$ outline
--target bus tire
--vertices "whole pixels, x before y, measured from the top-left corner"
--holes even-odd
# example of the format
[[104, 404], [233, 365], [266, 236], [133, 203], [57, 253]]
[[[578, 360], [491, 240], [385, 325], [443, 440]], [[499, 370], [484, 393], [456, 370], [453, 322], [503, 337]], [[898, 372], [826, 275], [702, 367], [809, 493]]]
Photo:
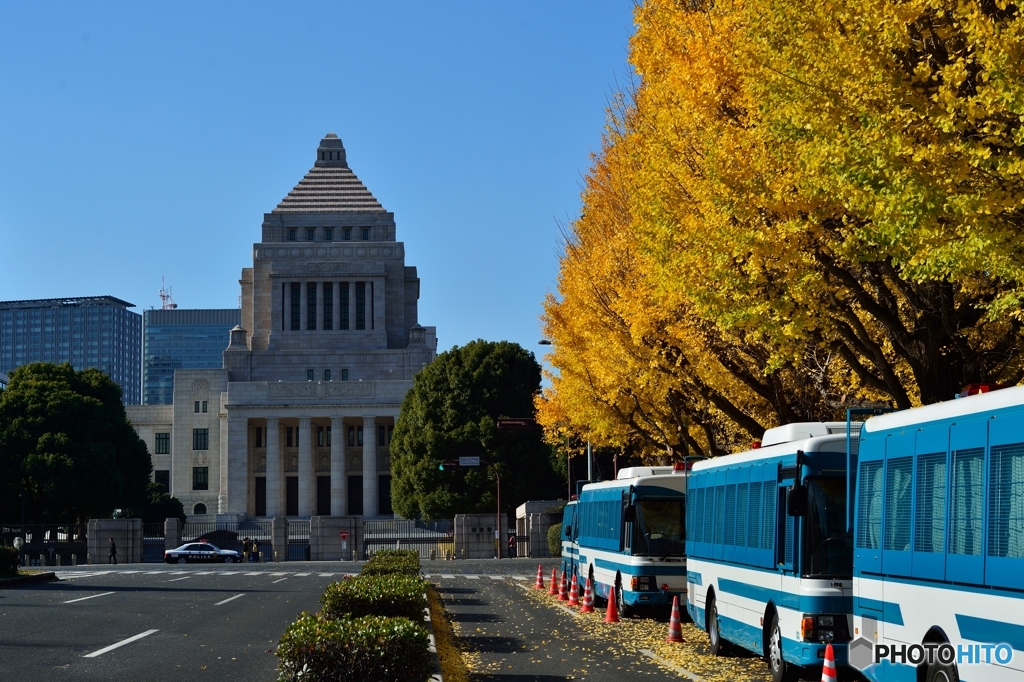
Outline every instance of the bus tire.
[[784, 661], [782, 654], [782, 641], [777, 614], [773, 613], [770, 622], [768, 633], [768, 646], [766, 652], [766, 658], [773, 682], [789, 682], [796, 679], [795, 669]]
[[928, 665], [925, 677], [925, 682], [959, 682], [960, 679], [958, 673], [955, 663], [946, 664], [936, 661]]
[[721, 637], [720, 629], [718, 619], [717, 605], [713, 594], [709, 599], [706, 612], [706, 627], [709, 637], [709, 651], [712, 655], [717, 656], [725, 655], [725, 644]]

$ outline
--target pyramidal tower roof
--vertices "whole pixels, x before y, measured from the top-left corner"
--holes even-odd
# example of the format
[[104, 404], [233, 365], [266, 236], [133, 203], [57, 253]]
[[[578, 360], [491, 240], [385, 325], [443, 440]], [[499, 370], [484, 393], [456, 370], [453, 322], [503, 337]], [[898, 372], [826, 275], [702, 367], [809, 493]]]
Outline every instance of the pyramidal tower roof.
[[331, 131], [320, 141], [314, 166], [277, 206], [272, 213], [352, 213], [385, 212], [384, 208], [348, 166], [344, 147], [339, 137]]

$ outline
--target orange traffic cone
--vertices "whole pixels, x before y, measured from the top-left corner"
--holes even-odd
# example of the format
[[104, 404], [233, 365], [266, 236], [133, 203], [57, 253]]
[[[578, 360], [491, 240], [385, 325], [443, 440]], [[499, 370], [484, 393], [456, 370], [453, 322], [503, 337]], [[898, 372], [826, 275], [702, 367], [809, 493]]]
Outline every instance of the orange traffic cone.
[[821, 682], [837, 682], [837, 675], [833, 649], [831, 642], [829, 642], [826, 647], [823, 670], [821, 680]]
[[606, 615], [603, 622], [608, 623], [615, 623], [620, 622], [616, 604], [616, 598], [615, 587], [611, 586], [609, 594]]
[[572, 575], [571, 583], [571, 587], [568, 598], [568, 606], [580, 606], [577, 577], [575, 571]]
[[561, 577], [559, 585], [558, 598], [559, 601], [568, 601], [567, 591], [567, 587], [566, 576], [564, 569], [561, 573]]
[[537, 574], [536, 578], [535, 589], [544, 589], [544, 584], [542, 568], [541, 564], [538, 564]]
[[548, 592], [549, 595], [558, 595], [558, 587], [556, 579], [557, 570], [553, 567], [552, 571], [550, 583], [550, 588]]
[[594, 612], [594, 604], [592, 586], [592, 582], [589, 576], [585, 586], [584, 594], [580, 611], [582, 613]]
[[681, 626], [679, 604], [679, 597], [674, 595], [669, 626], [668, 636], [665, 642], [673, 642], [680, 643], [684, 642], [681, 632]]

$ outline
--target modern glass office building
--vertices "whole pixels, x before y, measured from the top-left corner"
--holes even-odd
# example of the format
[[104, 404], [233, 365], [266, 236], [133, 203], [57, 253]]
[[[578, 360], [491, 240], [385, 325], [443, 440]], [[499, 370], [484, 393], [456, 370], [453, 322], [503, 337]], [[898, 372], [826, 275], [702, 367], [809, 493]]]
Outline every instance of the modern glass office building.
[[8, 374], [17, 367], [36, 361], [59, 363], [69, 362], [75, 369], [95, 367], [107, 374], [122, 390], [122, 402], [127, 405], [140, 403], [141, 334], [142, 316], [128, 309], [135, 305], [108, 295], [95, 297], [46, 299], [0, 302], [0, 371]]
[[164, 310], [148, 310], [143, 312], [143, 405], [168, 405], [173, 403], [173, 377], [175, 369], [202, 369], [222, 367], [222, 353], [228, 345], [231, 329], [241, 323], [241, 309], [168, 309]]

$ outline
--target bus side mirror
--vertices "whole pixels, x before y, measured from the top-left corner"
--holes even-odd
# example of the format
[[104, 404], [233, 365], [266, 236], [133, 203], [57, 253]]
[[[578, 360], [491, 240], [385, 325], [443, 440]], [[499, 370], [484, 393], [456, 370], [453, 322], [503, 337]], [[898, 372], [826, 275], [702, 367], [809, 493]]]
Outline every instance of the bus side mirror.
[[807, 511], [807, 489], [803, 484], [795, 483], [787, 489], [786, 502], [788, 515], [796, 517], [805, 516]]
[[624, 513], [623, 517], [625, 522], [631, 523], [636, 521], [636, 509], [634, 505], [627, 505], [624, 509]]
[[572, 525], [568, 525], [564, 527], [564, 534], [567, 538], [572, 536]]

